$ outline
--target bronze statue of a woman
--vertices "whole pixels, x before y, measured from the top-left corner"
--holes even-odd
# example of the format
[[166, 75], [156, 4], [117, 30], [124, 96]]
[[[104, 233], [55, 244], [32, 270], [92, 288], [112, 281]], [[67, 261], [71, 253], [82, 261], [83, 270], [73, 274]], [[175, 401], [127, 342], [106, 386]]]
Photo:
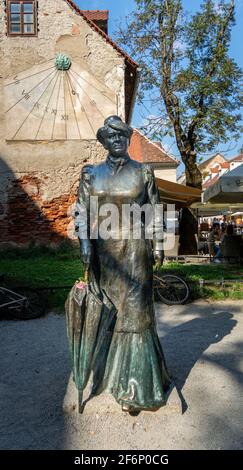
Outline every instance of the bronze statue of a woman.
[[[156, 330], [154, 313], [152, 280], [153, 276], [152, 269], [153, 260], [158, 261], [162, 258], [161, 246], [155, 238], [153, 242], [145, 237], [143, 223], [141, 219], [141, 238], [123, 237], [122, 226], [118, 229], [119, 236], [104, 239], [99, 235], [92, 238], [90, 234], [94, 227], [89, 227], [87, 239], [80, 237], [81, 256], [90, 273], [90, 282], [105, 307], [100, 314], [99, 324], [92, 355], [93, 387], [92, 393], [96, 395], [105, 390], [113, 395], [124, 411], [154, 410], [164, 405], [171, 385], [171, 380], [167, 370], [163, 353]], [[137, 204], [141, 207], [145, 204], [149, 204], [153, 207], [160, 202], [153, 171], [150, 166], [131, 159], [128, 153], [128, 147], [133, 130], [117, 116], [111, 116], [105, 120], [103, 127], [98, 130], [97, 137], [108, 152], [106, 160], [100, 164], [83, 166], [78, 195], [78, 203], [90, 212], [90, 196], [97, 197], [98, 209], [105, 204], [114, 204], [121, 216], [123, 204]], [[98, 224], [104, 219], [100, 214]], [[82, 354], [79, 359], [82, 368]], [[85, 347], [81, 353], [85, 355]], [[85, 344], [90, 342], [88, 337]]]

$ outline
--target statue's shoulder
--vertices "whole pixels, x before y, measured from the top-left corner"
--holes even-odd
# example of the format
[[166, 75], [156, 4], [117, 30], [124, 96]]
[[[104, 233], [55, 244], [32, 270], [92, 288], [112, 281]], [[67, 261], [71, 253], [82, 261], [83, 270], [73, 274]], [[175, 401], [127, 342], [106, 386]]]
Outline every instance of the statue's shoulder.
[[104, 160], [100, 162], [95, 165], [94, 166], [94, 171], [95, 171], [99, 172], [98, 171], [103, 169], [107, 167], [107, 162], [108, 161]]
[[90, 181], [91, 176], [93, 173], [94, 169], [94, 165], [88, 164], [86, 165], [84, 165], [81, 171], [81, 179], [86, 181]]
[[102, 161], [102, 162], [95, 164], [92, 165], [90, 164], [85, 165], [82, 169], [81, 176], [82, 180], [85, 180], [86, 182], [90, 182], [93, 180], [98, 178], [106, 173], [108, 168], [107, 165], [106, 161]]

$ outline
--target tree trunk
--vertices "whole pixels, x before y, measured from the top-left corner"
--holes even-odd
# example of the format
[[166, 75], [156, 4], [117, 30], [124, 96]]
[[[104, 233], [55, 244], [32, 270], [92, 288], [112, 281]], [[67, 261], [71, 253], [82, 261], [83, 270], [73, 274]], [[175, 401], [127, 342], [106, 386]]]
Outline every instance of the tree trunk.
[[200, 171], [196, 162], [196, 153], [192, 151], [191, 152], [186, 154], [182, 156], [183, 163], [185, 164], [186, 184], [188, 186], [200, 189], [202, 189], [202, 176]]
[[[198, 253], [197, 243], [196, 236], [194, 236], [198, 234], [198, 223], [196, 218], [189, 208], [183, 208], [182, 210], [180, 223], [179, 228], [179, 232], [180, 236], [179, 241], [179, 255], [197, 255]], [[194, 188], [202, 189], [202, 176], [200, 171], [196, 163], [196, 153], [192, 151], [191, 152], [183, 155], [182, 159], [185, 165], [186, 181], [186, 185]]]

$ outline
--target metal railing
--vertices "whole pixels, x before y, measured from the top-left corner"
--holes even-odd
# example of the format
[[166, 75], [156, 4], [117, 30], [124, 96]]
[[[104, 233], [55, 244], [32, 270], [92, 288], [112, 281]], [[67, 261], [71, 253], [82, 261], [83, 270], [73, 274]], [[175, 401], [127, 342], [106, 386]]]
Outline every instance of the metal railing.
[[240, 256], [222, 256], [219, 258], [209, 254], [205, 255], [183, 255], [165, 256], [165, 261], [175, 261], [178, 263], [187, 263], [192, 261], [193, 260], [197, 261], [202, 260], [206, 263], [212, 263], [216, 261], [214, 260], [218, 260], [223, 263], [231, 264], [235, 264], [239, 265], [243, 264], [243, 258]]

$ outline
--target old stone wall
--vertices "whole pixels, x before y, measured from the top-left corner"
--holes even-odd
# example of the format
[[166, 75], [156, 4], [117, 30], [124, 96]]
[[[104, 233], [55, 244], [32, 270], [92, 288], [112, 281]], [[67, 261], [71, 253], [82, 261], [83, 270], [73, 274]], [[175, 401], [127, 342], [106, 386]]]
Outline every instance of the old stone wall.
[[0, 243], [26, 243], [34, 239], [40, 241], [61, 240], [67, 236], [68, 214], [68, 207], [75, 200], [80, 172], [84, 163], [95, 163], [102, 160], [105, 155], [103, 147], [94, 140], [35, 141], [6, 141], [6, 125], [4, 114], [5, 98], [3, 84], [5, 78], [51, 59], [59, 52], [69, 55], [75, 63], [81, 65], [85, 63], [87, 68], [92, 75], [111, 89], [118, 97], [119, 114], [124, 118], [124, 58], [79, 15], [68, 4], [65, 0], [38, 0], [38, 37], [8, 37], [5, 14], [5, 0], [0, 0], [0, 54], [1, 64], [0, 87]]
[[75, 159], [71, 154], [68, 162], [63, 158], [62, 165], [58, 164], [54, 160], [41, 161], [37, 170], [34, 159], [32, 165], [25, 159], [26, 164], [21, 171], [17, 170], [13, 172], [3, 159], [0, 159], [0, 173], [1, 177], [0, 196], [0, 244], [22, 244], [27, 245], [31, 242], [46, 243], [58, 243], [68, 238], [68, 228], [72, 220], [72, 207], [76, 200], [77, 192], [81, 170], [84, 164], [90, 163], [94, 165], [105, 158], [105, 152], [95, 142], [81, 142], [80, 149], [80, 156]]
[[[62, 52], [71, 55], [73, 61], [80, 63], [85, 61], [94, 75], [106, 84], [117, 93], [124, 95], [124, 60], [118, 53], [105, 39], [89, 26], [89, 24], [77, 13], [73, 10], [65, 0], [38, 0], [38, 33], [37, 37], [10, 37], [6, 35], [7, 29], [5, 10], [5, 0], [0, 0], [0, 30], [1, 52], [1, 71], [6, 77], [14, 73], [17, 73], [31, 66], [48, 60], [54, 58], [57, 52]], [[121, 108], [124, 104], [121, 95]]]

